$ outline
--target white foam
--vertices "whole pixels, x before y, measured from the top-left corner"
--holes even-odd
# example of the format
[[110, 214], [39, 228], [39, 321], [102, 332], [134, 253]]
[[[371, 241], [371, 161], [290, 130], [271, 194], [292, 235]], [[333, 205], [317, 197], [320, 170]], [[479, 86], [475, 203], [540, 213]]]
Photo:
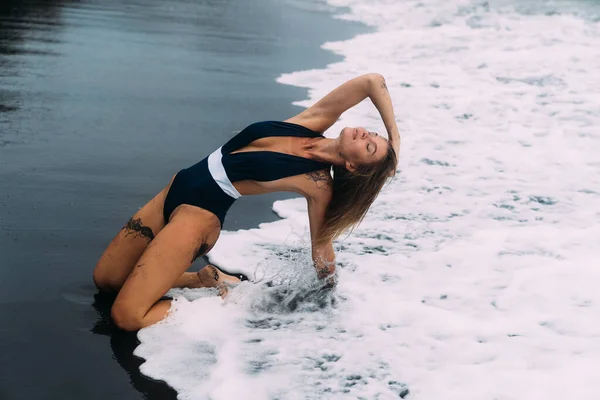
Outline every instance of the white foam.
[[[385, 74], [403, 134], [399, 175], [380, 195], [362, 225], [338, 246], [339, 280], [335, 305], [322, 308], [325, 299], [310, 293], [312, 274], [306, 244], [306, 206], [303, 199], [276, 202], [273, 209], [285, 219], [249, 231], [225, 232], [209, 257], [221, 266], [277, 282], [276, 286], [241, 284], [225, 302], [199, 291], [182, 292], [194, 301], [181, 299], [169, 320], [140, 332], [141, 345], [135, 352], [147, 360], [141, 371], [176, 387], [182, 399], [395, 399], [407, 384], [413, 399], [600, 399], [600, 208], [600, 74], [600, 24], [569, 14], [524, 13], [463, 1], [330, 0], [330, 5], [350, 7], [344, 18], [359, 20], [376, 27], [376, 32], [324, 46], [346, 58], [325, 68], [282, 75], [279, 82], [309, 88], [310, 99], [299, 103], [308, 106], [344, 80], [369, 71]], [[362, 125], [383, 131], [376, 110], [367, 102], [348, 113], [328, 132], [334, 136], [344, 125]]]

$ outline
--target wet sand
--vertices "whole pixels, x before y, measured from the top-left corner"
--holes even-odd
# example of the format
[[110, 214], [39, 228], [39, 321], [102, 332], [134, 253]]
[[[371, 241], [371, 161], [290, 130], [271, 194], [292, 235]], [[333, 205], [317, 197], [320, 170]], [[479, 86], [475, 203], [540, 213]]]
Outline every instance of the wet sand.
[[[306, 97], [302, 89], [278, 85], [274, 79], [283, 72], [319, 67], [336, 60], [335, 56], [318, 48], [323, 41], [349, 38], [366, 30], [360, 25], [332, 19], [329, 11], [274, 0], [210, 2], [192, 1], [2, 1], [0, 8], [0, 399], [175, 399], [176, 393], [165, 384], [148, 379], [139, 373], [140, 360], [131, 354], [137, 343], [136, 335], [120, 332], [107, 320], [111, 299], [98, 295], [91, 279], [93, 266], [108, 243], [134, 211], [165, 186], [176, 171], [200, 160], [249, 123], [266, 119], [285, 119], [301, 110], [290, 103]], [[224, 228], [230, 230], [249, 228], [276, 218], [271, 209], [272, 202], [285, 195], [267, 195], [240, 199], [228, 215]], [[192, 268], [204, 265], [200, 259]]]

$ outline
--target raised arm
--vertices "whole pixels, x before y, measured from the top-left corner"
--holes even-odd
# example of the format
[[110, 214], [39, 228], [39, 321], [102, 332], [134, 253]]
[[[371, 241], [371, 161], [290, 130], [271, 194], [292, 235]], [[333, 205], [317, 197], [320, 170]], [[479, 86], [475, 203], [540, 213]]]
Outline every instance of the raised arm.
[[332, 91], [312, 106], [286, 121], [296, 123], [319, 132], [324, 132], [338, 120], [342, 113], [369, 97], [379, 112], [387, 131], [389, 139], [398, 157], [399, 151], [400, 139], [392, 104], [384, 77], [378, 73], [369, 73], [352, 79], [344, 83]]
[[[388, 135], [388, 139], [392, 146], [396, 154], [396, 158], [399, 159], [400, 138], [398, 128], [395, 119], [393, 107], [384, 77], [379, 74], [373, 74], [375, 75], [372, 80], [371, 91], [369, 95], [370, 98], [380, 114]], [[395, 169], [392, 173], [395, 174]]]

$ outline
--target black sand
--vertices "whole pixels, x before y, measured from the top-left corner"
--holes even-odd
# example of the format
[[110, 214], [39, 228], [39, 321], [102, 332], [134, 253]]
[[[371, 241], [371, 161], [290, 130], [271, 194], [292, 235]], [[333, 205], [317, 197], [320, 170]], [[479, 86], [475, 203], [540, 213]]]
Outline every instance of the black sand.
[[[250, 122], [266, 119], [284, 119], [301, 110], [290, 103], [306, 97], [303, 90], [275, 83], [279, 73], [321, 67], [337, 58], [318, 48], [323, 41], [347, 39], [366, 29], [358, 25], [332, 19], [330, 13], [275, 0], [91, 1], [31, 1], [1, 0], [0, 5], [0, 399], [174, 399], [177, 395], [166, 385], [143, 377], [137, 369], [141, 361], [131, 354], [137, 343], [135, 335], [119, 332], [106, 320], [111, 301], [97, 294], [91, 280], [93, 266], [108, 243], [133, 212], [157, 193], [177, 170], [197, 162]], [[244, 198], [235, 204], [226, 221], [225, 230], [248, 228], [275, 218], [270, 204], [283, 195]]]

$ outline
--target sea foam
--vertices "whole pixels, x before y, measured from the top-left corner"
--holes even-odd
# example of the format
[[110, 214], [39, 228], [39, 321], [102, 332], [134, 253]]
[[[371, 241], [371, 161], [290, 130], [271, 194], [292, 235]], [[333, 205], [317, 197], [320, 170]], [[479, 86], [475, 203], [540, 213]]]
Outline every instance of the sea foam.
[[[209, 258], [223, 268], [245, 272], [260, 283], [239, 285], [224, 302], [209, 290], [180, 290], [171, 316], [164, 322], [141, 331], [137, 354], [146, 359], [141, 371], [174, 387], [182, 399], [395, 399], [404, 396], [414, 399], [600, 399], [600, 164], [600, 26], [588, 9], [579, 15], [563, 5], [538, 2], [524, 11], [519, 4], [463, 1], [330, 0], [329, 5], [348, 7], [340, 17], [371, 24], [375, 31], [344, 42], [326, 43], [323, 47], [343, 56], [343, 60], [321, 69], [284, 74], [278, 82], [308, 88], [310, 98], [297, 103], [307, 107], [345, 80], [367, 72], [380, 72], [386, 77], [402, 136], [399, 173], [382, 191], [361, 226], [335, 244], [340, 284], [331, 298], [317, 291], [309, 254], [306, 203], [302, 198], [276, 202], [273, 209], [284, 219], [248, 231], [224, 232]], [[350, 111], [326, 133], [333, 138], [345, 126], [361, 125], [386, 134], [375, 108], [367, 101]]]

